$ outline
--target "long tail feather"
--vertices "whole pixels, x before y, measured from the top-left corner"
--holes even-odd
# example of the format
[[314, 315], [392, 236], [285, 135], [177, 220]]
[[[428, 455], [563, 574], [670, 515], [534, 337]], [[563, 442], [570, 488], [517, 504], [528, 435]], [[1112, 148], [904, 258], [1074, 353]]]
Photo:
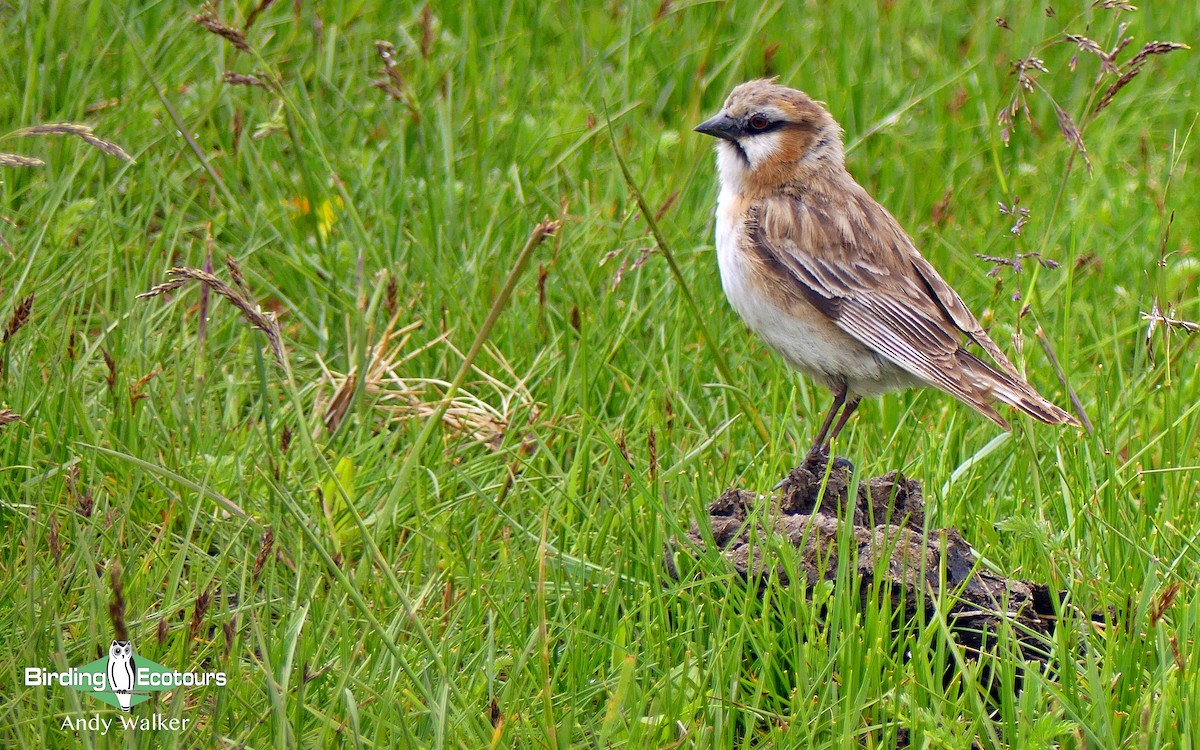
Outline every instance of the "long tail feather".
[[989, 402], [998, 401], [1013, 407], [1046, 424], [1064, 424], [1080, 426], [1078, 419], [1041, 396], [1032, 386], [1017, 377], [997, 370], [965, 350], [959, 350], [957, 356], [966, 376], [963, 380], [969, 381], [973, 388], [965, 393], [950, 393], [998, 423], [1003, 423]]

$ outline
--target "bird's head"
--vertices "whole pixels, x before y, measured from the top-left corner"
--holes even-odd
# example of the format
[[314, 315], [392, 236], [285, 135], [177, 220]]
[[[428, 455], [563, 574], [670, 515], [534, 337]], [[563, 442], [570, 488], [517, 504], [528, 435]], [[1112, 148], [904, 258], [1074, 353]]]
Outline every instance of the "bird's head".
[[773, 80], [753, 80], [738, 86], [729, 94], [722, 111], [694, 128], [698, 132], [718, 138], [718, 167], [723, 184], [742, 192], [768, 191], [804, 176], [805, 171], [843, 166], [841, 129], [825, 108], [803, 92], [776, 84]]

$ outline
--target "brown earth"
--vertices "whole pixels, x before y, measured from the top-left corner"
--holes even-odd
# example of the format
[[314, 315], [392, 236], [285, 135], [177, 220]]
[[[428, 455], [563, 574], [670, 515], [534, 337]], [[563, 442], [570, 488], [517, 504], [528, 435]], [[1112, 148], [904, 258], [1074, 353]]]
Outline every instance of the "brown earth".
[[[745, 579], [765, 586], [771, 575], [784, 585], [792, 583], [788, 570], [802, 572], [807, 590], [823, 580], [836, 581], [839, 539], [850, 541], [862, 598], [890, 595], [896, 611], [903, 610], [907, 620], [919, 615], [927, 623], [940, 613], [968, 655], [990, 648], [1005, 619], [1011, 624], [1025, 658], [1043, 660], [1046, 638], [1051, 635], [1055, 620], [1053, 596], [1045, 585], [1003, 577], [981, 566], [974, 551], [955, 528], [926, 530], [921, 484], [894, 471], [858, 484], [851, 514], [848, 500], [853, 477], [849, 462], [839, 458], [830, 467], [825, 460], [809, 460], [791, 471], [770, 496], [762, 497], [751, 491], [731, 488], [710, 504], [708, 517], [702, 520], [722, 554]], [[691, 544], [675, 544], [667, 562], [672, 575], [678, 575], [674, 557], [690, 546], [704, 550], [708, 536], [697, 522], [687, 535]], [[782, 546], [762, 543], [764, 527], [768, 525], [794, 549], [795, 558], [786, 565], [776, 555]], [[766, 514], [754, 512], [763, 502], [770, 505]], [[752, 535], [751, 518], [757, 519], [757, 533]], [[847, 520], [853, 525], [851, 530], [842, 529]]]

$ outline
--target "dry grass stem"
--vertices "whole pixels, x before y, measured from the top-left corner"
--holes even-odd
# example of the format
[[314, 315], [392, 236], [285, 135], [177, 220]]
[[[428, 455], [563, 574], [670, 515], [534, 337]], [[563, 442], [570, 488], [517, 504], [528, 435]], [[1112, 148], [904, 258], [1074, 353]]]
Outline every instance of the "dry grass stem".
[[233, 256], [226, 256], [225, 263], [231, 278], [239, 291], [248, 299], [254, 299], [245, 280], [239, 264]]
[[[615, 291], [622, 281], [627, 272], [636, 270], [645, 264], [654, 252], [656, 247], [651, 246], [643, 248], [636, 258], [630, 263], [627, 258], [623, 258], [617, 268], [612, 279], [610, 287], [610, 291]], [[620, 254], [622, 250], [613, 250], [606, 254], [601, 260], [599, 265], [603, 265], [613, 258]]]
[[1162, 42], [1156, 41], [1147, 44], [1124, 65], [1120, 77], [1108, 87], [1093, 109], [1092, 116], [1096, 115], [1108, 106], [1113, 100], [1117, 93], [1131, 82], [1141, 71], [1149, 57], [1157, 55], [1163, 55], [1176, 50], [1185, 50], [1190, 49], [1189, 45], [1172, 42]]
[[1081, 132], [1069, 114], [1043, 89], [1039, 86], [1053, 106], [1059, 130], [1064, 137], [1081, 156], [1089, 173], [1092, 171], [1092, 165], [1085, 146]]
[[997, 276], [1001, 267], [1010, 267], [1014, 273], [1019, 274], [1023, 269], [1022, 259], [1033, 259], [1041, 266], [1049, 270], [1060, 268], [1060, 263], [1044, 257], [1039, 252], [1027, 252], [1025, 253], [1018, 253], [1013, 256], [998, 256], [976, 253], [975, 257], [990, 263], [996, 266], [986, 274], [991, 277]]
[[1094, 55], [1101, 61], [1101, 65], [1104, 72], [1119, 75], [1119, 69], [1113, 61], [1113, 57], [1124, 47], [1120, 44], [1111, 55], [1103, 51], [1099, 44], [1089, 38], [1069, 33], [1064, 35], [1069, 41], [1073, 42], [1078, 46], [1080, 50]]
[[1148, 344], [1158, 325], [1162, 325], [1169, 329], [1179, 329], [1189, 333], [1195, 333], [1200, 332], [1200, 324], [1175, 317], [1175, 309], [1168, 307], [1168, 312], [1164, 315], [1156, 298], [1152, 304], [1152, 308], [1149, 313], [1141, 312], [1141, 319], [1149, 322], [1146, 334]]
[[0, 167], [40, 167], [45, 165], [44, 161], [34, 157], [30, 157], [8, 152], [0, 152]]
[[215, 7], [210, 3], [205, 3], [197, 14], [192, 15], [192, 20], [197, 24], [210, 32], [227, 40], [240, 51], [247, 52], [251, 51], [243, 32], [222, 22], [217, 15]]
[[1125, 12], [1135, 12], [1137, 7], [1123, 0], [1095, 0], [1092, 5], [1093, 8], [1097, 8]]
[[222, 81], [229, 85], [240, 86], [257, 87], [269, 90], [272, 88], [260, 77], [255, 75], [241, 74], [230, 71], [226, 71], [222, 77]]
[[1061, 384], [1066, 390], [1073, 409], [1079, 418], [1081, 423], [1089, 435], [1094, 434], [1094, 428], [1087, 415], [1081, 402], [1076, 393], [1069, 383], [1065, 372], [1062, 367], [1044, 330], [1039, 325], [1034, 334], [1055, 371]]
[[80, 471], [78, 466], [73, 466], [65, 473], [65, 489], [72, 506], [79, 515], [86, 518], [91, 516], [94, 508], [94, 498], [92, 490], [87, 487], [80, 489]]
[[[384, 362], [389, 360], [401, 362], [411, 358], [428, 348], [428, 345], [402, 358], [397, 354], [407, 346], [411, 333], [423, 325], [422, 321], [416, 321], [399, 329], [395, 328], [399, 317], [398, 313], [392, 316], [379, 342], [372, 348], [368, 368], [368, 378], [374, 377], [378, 379]], [[335, 384], [334, 392], [324, 410], [323, 424], [326, 430], [332, 433], [338, 429], [352, 401], [358, 382], [358, 373], [356, 368], [344, 375], [334, 374], [320, 361], [326, 379]]]
[[79, 138], [89, 145], [107, 154], [126, 162], [134, 162], [133, 157], [120, 146], [110, 141], [105, 140], [96, 136], [91, 126], [85, 124], [69, 122], [59, 122], [42, 124], [20, 129], [9, 134], [14, 137], [49, 136], [71, 136]]
[[142, 299], [160, 296], [178, 290], [190, 281], [196, 281], [204, 285], [214, 293], [226, 299], [240, 311], [246, 321], [266, 335], [275, 359], [278, 366], [286, 372], [286, 357], [278, 322], [273, 313], [263, 311], [255, 304], [213, 274], [202, 270], [189, 267], [175, 267], [168, 271], [169, 280], [154, 287], [149, 291], [137, 296]]
[[90, 114], [114, 107], [119, 106], [120, 102], [119, 98], [114, 97], [112, 98], [104, 99], [85, 106], [84, 111], [85, 114]]
[[374, 44], [377, 52], [383, 64], [382, 77], [371, 81], [371, 86], [380, 89], [390, 98], [404, 103], [411, 116], [417, 118], [418, 112], [415, 103], [406, 92], [407, 84], [400, 70], [396, 49], [391, 43], [383, 40], [376, 40]]

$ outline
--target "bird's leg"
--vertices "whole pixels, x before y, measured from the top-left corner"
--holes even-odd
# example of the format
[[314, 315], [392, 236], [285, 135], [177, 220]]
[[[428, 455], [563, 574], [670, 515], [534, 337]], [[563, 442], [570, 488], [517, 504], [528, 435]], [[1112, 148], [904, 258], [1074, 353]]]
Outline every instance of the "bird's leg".
[[827, 443], [826, 438], [835, 417], [846, 401], [848, 386], [842, 383], [834, 393], [834, 401], [829, 410], [808, 454], [808, 458], [816, 458], [823, 453], [827, 454]]
[[858, 397], [853, 397], [846, 404], [837, 423], [833, 428], [823, 446], [823, 450], [826, 454], [830, 453], [832, 441], [839, 435], [850, 417], [859, 405], [861, 399]]

